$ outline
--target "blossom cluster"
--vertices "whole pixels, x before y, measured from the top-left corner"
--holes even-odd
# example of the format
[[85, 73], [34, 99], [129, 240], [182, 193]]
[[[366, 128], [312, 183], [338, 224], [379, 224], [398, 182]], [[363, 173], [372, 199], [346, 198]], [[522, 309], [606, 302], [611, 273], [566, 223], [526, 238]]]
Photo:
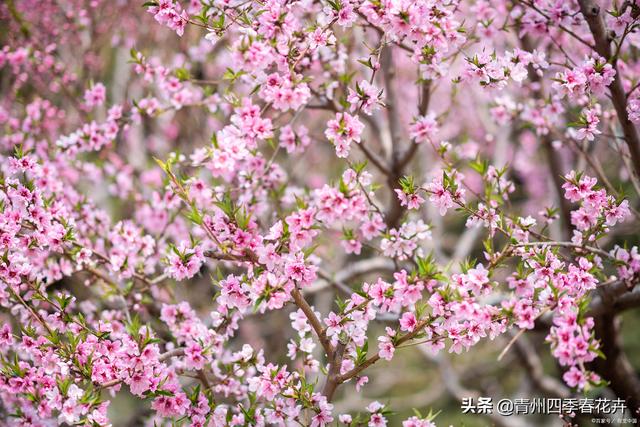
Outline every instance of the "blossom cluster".
[[[310, 425], [434, 427], [438, 419], [431, 409], [394, 415], [392, 395], [370, 398], [356, 411], [337, 404], [344, 390], [373, 391], [381, 376], [369, 367], [380, 363], [401, 374], [406, 353], [416, 349], [445, 374], [453, 398], [460, 398], [448, 359], [478, 347], [499, 349], [498, 364], [514, 345], [531, 365], [523, 340], [542, 330], [535, 350], [557, 361], [561, 381], [533, 380], [560, 396], [605, 388], [637, 404], [619, 384], [628, 364], [601, 331], [615, 319], [615, 307], [635, 307], [640, 256], [631, 236], [638, 220], [640, 140], [635, 124], [640, 123], [638, 8], [633, 2], [595, 13], [588, 0], [565, 2], [411, 1], [335, 0], [196, 1], [160, 0], [141, 3], [74, 0], [8, 2], [0, 6], [0, 20], [11, 31], [0, 39], [0, 130], [0, 424], [109, 426], [124, 423], [114, 409], [114, 399], [131, 398], [140, 409], [129, 421], [148, 425], [225, 426]], [[525, 373], [546, 376], [542, 365]]]

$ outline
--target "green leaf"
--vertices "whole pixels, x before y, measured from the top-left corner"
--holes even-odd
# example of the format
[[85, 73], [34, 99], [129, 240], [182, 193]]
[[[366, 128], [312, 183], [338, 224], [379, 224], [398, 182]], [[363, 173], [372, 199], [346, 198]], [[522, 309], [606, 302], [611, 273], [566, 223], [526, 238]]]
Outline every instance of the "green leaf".
[[187, 69], [183, 68], [179, 68], [175, 70], [175, 74], [177, 78], [181, 81], [191, 80], [190, 72]]

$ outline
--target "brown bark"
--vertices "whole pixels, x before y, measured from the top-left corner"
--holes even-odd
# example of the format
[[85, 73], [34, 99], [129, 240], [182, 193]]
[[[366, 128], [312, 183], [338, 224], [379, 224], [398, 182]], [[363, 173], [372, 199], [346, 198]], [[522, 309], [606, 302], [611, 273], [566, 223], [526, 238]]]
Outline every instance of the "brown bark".
[[640, 380], [638, 376], [621, 347], [619, 336], [619, 323], [615, 317], [615, 313], [607, 313], [597, 318], [595, 326], [596, 338], [601, 342], [601, 349], [607, 359], [596, 359], [593, 363], [593, 368], [601, 377], [609, 382], [609, 386], [616, 396], [625, 400], [632, 415], [636, 416], [640, 414]]
[[[394, 85], [394, 75], [395, 77], [392, 51], [392, 47], [388, 47], [383, 50], [381, 60], [381, 64], [385, 86], [386, 96], [387, 112], [392, 141], [392, 151], [390, 161], [389, 172], [387, 176], [388, 185], [391, 190], [391, 195], [390, 206], [386, 214], [386, 224], [390, 229], [397, 226], [405, 210], [401, 205], [393, 190], [399, 186], [399, 180], [403, 176], [405, 168], [410, 162], [417, 152], [419, 145], [411, 141], [409, 147], [403, 152], [399, 144], [403, 138], [399, 112], [399, 104]], [[418, 108], [418, 115], [424, 115], [427, 113], [430, 101], [431, 87], [430, 81], [424, 81], [422, 86]]]
[[[618, 397], [626, 400], [633, 415], [640, 415], [640, 379], [621, 348], [619, 336], [618, 324], [613, 309], [596, 318], [596, 336], [600, 341], [602, 351], [607, 359], [597, 359], [593, 364], [596, 371], [605, 379], [610, 382], [610, 387]], [[593, 36], [597, 53], [610, 62], [616, 71], [615, 79], [609, 87], [612, 102], [617, 114], [631, 157], [635, 174], [640, 177], [640, 139], [636, 128], [629, 118], [626, 110], [627, 106], [627, 98], [623, 88], [622, 81], [611, 46], [611, 37], [606, 27], [600, 6], [593, 0], [579, 0], [579, 6]], [[603, 298], [608, 299], [606, 293]]]
[[[559, 206], [561, 218], [563, 225], [562, 231], [565, 238], [571, 237], [571, 208], [569, 202], [565, 199], [562, 187], [563, 183], [562, 177], [564, 173], [558, 153], [554, 152], [551, 135], [547, 134], [542, 136], [542, 146], [548, 163], [549, 173], [553, 183], [557, 202]], [[541, 100], [545, 99], [544, 91], [541, 79], [537, 73], [533, 66], [529, 66], [529, 76], [535, 88], [533, 92], [536, 99]], [[522, 39], [522, 45], [525, 50], [529, 51], [533, 51], [534, 47], [529, 37], [525, 35]]]
[[640, 177], [640, 139], [635, 125], [629, 120], [627, 112], [627, 97], [625, 93], [617, 64], [617, 58], [613, 55], [610, 42], [611, 38], [606, 28], [603, 16], [600, 6], [593, 0], [579, 0], [580, 9], [590, 29], [594, 39], [596, 52], [608, 61], [609, 61], [616, 71], [615, 79], [609, 87], [612, 102], [614, 107], [625, 138], [631, 157], [635, 174]]

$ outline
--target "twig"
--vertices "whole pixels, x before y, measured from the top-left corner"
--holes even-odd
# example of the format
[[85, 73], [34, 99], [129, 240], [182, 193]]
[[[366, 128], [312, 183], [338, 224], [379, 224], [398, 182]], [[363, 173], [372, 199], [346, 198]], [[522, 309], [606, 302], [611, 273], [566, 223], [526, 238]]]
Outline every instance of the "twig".
[[613, 260], [617, 259], [614, 256], [605, 251], [601, 249], [589, 246], [585, 246], [571, 242], [564, 241], [558, 242], [550, 241], [548, 242], [537, 242], [521, 243], [513, 245], [516, 247], [548, 247], [552, 246], [559, 247], [564, 247], [578, 249], [593, 253]]
[[520, 329], [512, 338], [504, 349], [503, 349], [496, 360], [501, 361], [510, 348], [513, 346], [517, 339], [523, 335], [526, 331], [526, 329]]

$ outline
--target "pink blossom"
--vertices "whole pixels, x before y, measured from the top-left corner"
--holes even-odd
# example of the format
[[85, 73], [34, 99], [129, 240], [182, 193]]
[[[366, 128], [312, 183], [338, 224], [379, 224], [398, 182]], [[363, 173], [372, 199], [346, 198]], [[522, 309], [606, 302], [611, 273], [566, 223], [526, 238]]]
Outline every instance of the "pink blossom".
[[85, 91], [84, 98], [85, 104], [88, 108], [92, 108], [103, 104], [106, 98], [106, 90], [105, 86], [101, 83], [97, 83], [90, 88]]
[[417, 321], [415, 316], [414, 313], [409, 312], [405, 312], [400, 319], [399, 323], [400, 321], [401, 330], [411, 332], [414, 330], [417, 324]]
[[364, 126], [356, 116], [352, 116], [347, 113], [336, 113], [335, 119], [331, 120], [327, 123], [327, 128], [324, 135], [335, 145], [336, 151], [336, 155], [339, 157], [348, 157], [351, 142], [361, 143], [361, 136]]
[[415, 121], [410, 127], [410, 137], [417, 143], [421, 143], [425, 142], [432, 141], [438, 131], [438, 125], [434, 115], [431, 112], [429, 115], [423, 116], [418, 117]]
[[416, 193], [409, 194], [405, 194], [402, 190], [398, 189], [394, 190], [398, 197], [400, 201], [402, 206], [406, 206], [409, 209], [418, 209], [424, 203], [424, 199]]

